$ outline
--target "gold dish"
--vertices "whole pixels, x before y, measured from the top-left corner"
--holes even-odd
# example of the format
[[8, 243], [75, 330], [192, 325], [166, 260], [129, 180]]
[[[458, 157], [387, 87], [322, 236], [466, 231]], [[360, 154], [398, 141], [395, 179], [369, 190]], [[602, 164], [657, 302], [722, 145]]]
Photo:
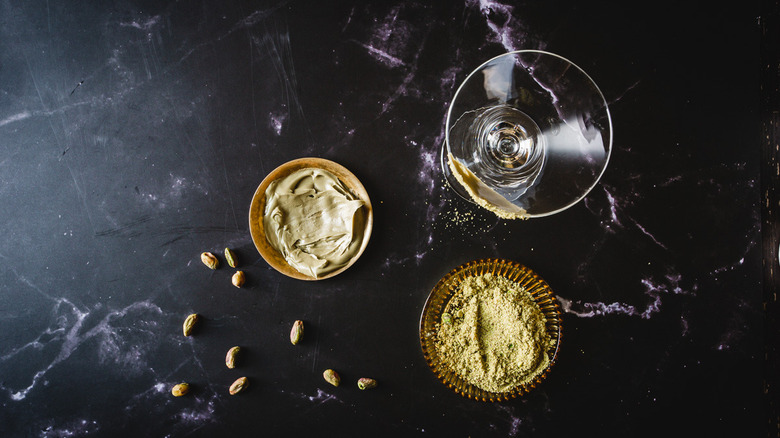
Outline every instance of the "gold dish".
[[[455, 269], [442, 278], [434, 287], [425, 303], [420, 322], [420, 340], [423, 354], [426, 361], [440, 381], [457, 393], [465, 397], [482, 401], [495, 402], [510, 400], [530, 391], [545, 379], [556, 360], [560, 345], [562, 315], [560, 305], [548, 284], [537, 274], [528, 268], [515, 262], [499, 259], [488, 259], [469, 262]], [[515, 387], [508, 391], [499, 393], [490, 392], [477, 387], [465, 381], [445, 364], [441, 362], [434, 344], [443, 311], [452, 297], [458, 290], [461, 282], [467, 277], [482, 275], [487, 273], [502, 276], [526, 288], [540, 308], [546, 319], [546, 329], [553, 343], [547, 352], [551, 362], [544, 370], [528, 383]]]
[[[250, 205], [249, 218], [250, 233], [257, 250], [266, 262], [277, 271], [291, 278], [310, 281], [326, 279], [339, 274], [349, 268], [361, 255], [367, 246], [373, 226], [373, 211], [368, 194], [362, 184], [355, 175], [339, 164], [325, 159], [308, 157], [294, 160], [282, 164], [267, 175], [260, 184], [254, 194]], [[266, 203], [265, 194], [266, 190], [272, 181], [285, 177], [303, 168], [317, 168], [329, 171], [339, 178], [350, 191], [365, 202], [365, 222], [362, 242], [359, 250], [349, 263], [341, 268], [317, 278], [306, 275], [291, 267], [280, 253], [270, 245], [266, 237], [263, 224], [263, 217]]]

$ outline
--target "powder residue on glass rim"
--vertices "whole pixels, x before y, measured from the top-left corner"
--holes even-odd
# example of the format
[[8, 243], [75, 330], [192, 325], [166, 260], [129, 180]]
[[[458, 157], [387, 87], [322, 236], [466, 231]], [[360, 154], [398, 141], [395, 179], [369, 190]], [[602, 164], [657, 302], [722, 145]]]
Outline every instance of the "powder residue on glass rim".
[[550, 359], [547, 352], [552, 345], [552, 340], [545, 329], [546, 317], [526, 289], [506, 278], [488, 273], [465, 278], [445, 308], [434, 344], [440, 360], [467, 382], [486, 391], [501, 393], [531, 381], [549, 365]]
[[464, 188], [467, 191], [474, 202], [492, 212], [502, 219], [528, 219], [526, 210], [514, 204], [504, 197], [489, 187], [483, 182], [461, 162], [460, 162], [450, 153], [447, 160], [448, 166], [454, 177]]

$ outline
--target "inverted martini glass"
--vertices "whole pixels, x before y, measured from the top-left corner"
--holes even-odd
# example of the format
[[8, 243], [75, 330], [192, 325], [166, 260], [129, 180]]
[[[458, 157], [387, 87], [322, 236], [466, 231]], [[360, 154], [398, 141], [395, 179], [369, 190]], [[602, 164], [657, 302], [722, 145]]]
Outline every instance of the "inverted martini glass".
[[508, 218], [526, 218], [546, 216], [565, 210], [583, 199], [598, 182], [607, 167], [612, 148], [612, 130], [610, 114], [606, 100], [594, 81], [579, 67], [559, 55], [539, 50], [520, 50], [501, 55], [487, 61], [471, 73], [458, 89], [450, 105], [446, 120], [446, 140], [441, 152], [441, 163], [448, 185], [461, 197], [494, 211], [498, 216]]

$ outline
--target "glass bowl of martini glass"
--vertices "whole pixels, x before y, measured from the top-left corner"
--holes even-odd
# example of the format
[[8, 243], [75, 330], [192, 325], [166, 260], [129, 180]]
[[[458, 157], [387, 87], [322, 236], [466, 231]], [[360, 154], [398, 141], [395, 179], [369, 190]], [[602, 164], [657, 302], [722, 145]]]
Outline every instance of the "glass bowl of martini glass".
[[441, 152], [442, 169], [449, 186], [462, 197], [492, 211], [500, 217], [509, 219], [547, 216], [565, 210], [584, 198], [598, 182], [607, 167], [612, 148], [612, 129], [610, 113], [603, 95], [592, 79], [579, 67], [559, 55], [539, 50], [521, 50], [503, 54], [485, 62], [470, 74], [458, 89], [450, 105], [446, 119], [445, 144]]

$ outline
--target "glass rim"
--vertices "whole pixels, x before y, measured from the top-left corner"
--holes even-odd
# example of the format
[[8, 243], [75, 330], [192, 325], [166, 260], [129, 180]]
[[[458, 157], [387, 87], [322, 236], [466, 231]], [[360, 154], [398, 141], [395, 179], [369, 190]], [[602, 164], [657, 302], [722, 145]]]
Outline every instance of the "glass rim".
[[603, 93], [591, 76], [576, 64], [567, 58], [552, 52], [536, 49], [523, 49], [502, 53], [487, 60], [471, 71], [467, 77], [461, 83], [450, 101], [445, 121], [445, 139], [444, 146], [449, 154], [451, 152], [450, 145], [450, 128], [452, 117], [453, 104], [459, 96], [464, 86], [474, 75], [483, 70], [485, 66], [500, 58], [524, 54], [533, 53], [543, 55], [548, 55], [559, 59], [567, 63], [577, 69], [592, 85], [604, 105], [604, 111], [606, 112], [609, 136], [607, 154], [605, 161], [598, 175], [590, 186], [579, 196], [560, 208], [548, 212], [533, 214], [526, 214], [527, 218], [548, 216], [561, 212], [575, 205], [585, 198], [600, 181], [609, 164], [612, 155], [614, 135], [610, 109], [607, 101]]

